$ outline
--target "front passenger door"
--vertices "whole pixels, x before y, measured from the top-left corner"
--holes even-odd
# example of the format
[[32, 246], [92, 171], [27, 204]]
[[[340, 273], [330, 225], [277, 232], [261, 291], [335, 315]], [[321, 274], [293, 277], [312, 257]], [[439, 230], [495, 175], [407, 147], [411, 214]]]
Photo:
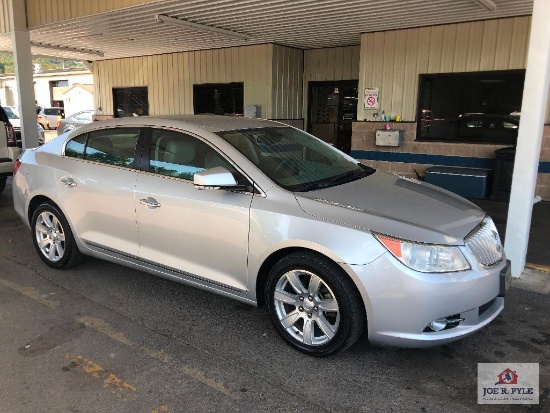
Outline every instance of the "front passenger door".
[[249, 215], [252, 194], [215, 189], [199, 190], [194, 187], [193, 176], [197, 172], [217, 166], [223, 166], [238, 174], [228, 161], [214, 148], [199, 138], [184, 133], [152, 128], [151, 138], [145, 142], [144, 155], [149, 154], [148, 172], [139, 175], [136, 187], [136, 213], [140, 247], [140, 258], [152, 261], [173, 271], [184, 272], [188, 277], [206, 280], [216, 285], [243, 290], [247, 289], [247, 266]]

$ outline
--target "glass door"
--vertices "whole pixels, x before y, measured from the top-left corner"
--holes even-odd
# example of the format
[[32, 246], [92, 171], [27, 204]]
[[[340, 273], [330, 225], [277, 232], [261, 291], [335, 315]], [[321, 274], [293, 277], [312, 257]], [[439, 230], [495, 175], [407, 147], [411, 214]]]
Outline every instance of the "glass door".
[[351, 149], [352, 122], [357, 119], [358, 84], [358, 80], [348, 81], [309, 82], [309, 103], [308, 132], [328, 143], [349, 154]]

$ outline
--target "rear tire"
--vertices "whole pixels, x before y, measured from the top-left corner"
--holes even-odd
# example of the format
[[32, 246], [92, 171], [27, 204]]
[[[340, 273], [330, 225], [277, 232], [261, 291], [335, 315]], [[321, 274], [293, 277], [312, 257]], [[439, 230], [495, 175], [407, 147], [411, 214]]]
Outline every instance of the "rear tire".
[[362, 335], [366, 321], [366, 315], [361, 297], [353, 282], [338, 265], [326, 257], [310, 252], [292, 253], [279, 261], [269, 273], [265, 289], [269, 315], [277, 331], [286, 342], [296, 349], [308, 355], [320, 357], [333, 355], [343, 351], [352, 345]]
[[49, 202], [43, 202], [34, 212], [31, 221], [31, 226], [34, 232], [33, 243], [41, 259], [49, 266], [58, 269], [68, 269], [75, 266], [82, 261], [83, 256], [79, 250], [68, 222], [62, 212], [53, 204]]

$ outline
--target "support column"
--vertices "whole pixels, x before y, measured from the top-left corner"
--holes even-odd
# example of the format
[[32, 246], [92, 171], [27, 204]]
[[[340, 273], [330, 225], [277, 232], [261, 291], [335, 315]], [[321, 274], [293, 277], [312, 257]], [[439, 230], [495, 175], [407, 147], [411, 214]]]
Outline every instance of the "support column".
[[518, 137], [506, 231], [505, 251], [512, 264], [512, 277], [519, 277], [524, 270], [526, 258], [535, 192], [547, 103], [549, 91], [550, 69], [550, 26], [547, 19], [550, 14], [550, 0], [534, 0], [533, 11], [523, 96], [522, 101], [521, 116]]
[[12, 45], [18, 94], [19, 99], [21, 124], [21, 131], [23, 148], [38, 147], [38, 138], [34, 87], [32, 58], [29, 32], [27, 26], [26, 10], [25, 1], [17, 0], [9, 0], [9, 4], [11, 19], [13, 23], [12, 36]]

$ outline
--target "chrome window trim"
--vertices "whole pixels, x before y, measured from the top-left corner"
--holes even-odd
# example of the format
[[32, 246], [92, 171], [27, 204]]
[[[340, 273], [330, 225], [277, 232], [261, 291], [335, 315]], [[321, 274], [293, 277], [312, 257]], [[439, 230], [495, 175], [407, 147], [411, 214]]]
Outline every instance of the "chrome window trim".
[[[217, 146], [194, 133], [183, 129], [168, 127], [161, 127], [154, 125], [130, 125], [126, 126], [118, 126], [98, 127], [79, 134], [72, 136], [64, 142], [61, 156], [99, 165], [109, 165], [103, 163], [79, 158], [68, 157], [65, 153], [66, 147], [69, 142], [78, 137], [87, 134], [100, 130], [120, 128], [148, 128], [152, 130], [165, 130], [180, 133], [184, 133], [199, 140], [215, 150], [217, 152], [226, 160], [240, 173], [246, 178], [254, 189], [254, 193], [239, 191], [239, 193], [248, 194], [266, 199], [266, 192], [241, 168]], [[113, 167], [123, 169], [129, 169], [144, 173], [189, 183], [193, 183], [193, 181], [181, 178], [167, 176], [147, 171], [141, 171], [140, 169], [116, 166], [110, 165]]]

